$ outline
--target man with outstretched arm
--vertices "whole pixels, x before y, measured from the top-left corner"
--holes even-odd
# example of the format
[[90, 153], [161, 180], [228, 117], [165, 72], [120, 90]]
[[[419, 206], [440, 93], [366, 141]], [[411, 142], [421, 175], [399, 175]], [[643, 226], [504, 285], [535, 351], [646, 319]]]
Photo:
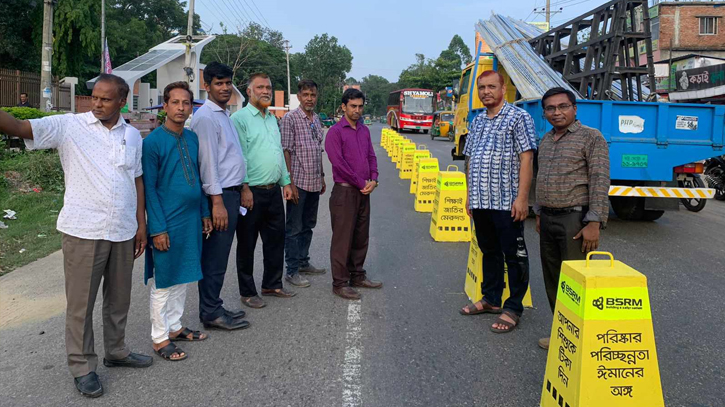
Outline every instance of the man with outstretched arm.
[[94, 398], [103, 395], [103, 387], [96, 372], [98, 358], [94, 350], [93, 309], [99, 288], [103, 279], [103, 336], [105, 356], [103, 362], [106, 367], [149, 367], [153, 361], [151, 357], [130, 352], [125, 342], [125, 330], [130, 303], [133, 263], [144, 251], [147, 239], [141, 157], [142, 153], [142, 139], [139, 131], [126, 123], [119, 111], [126, 104], [129, 87], [122, 78], [109, 74], [101, 74], [96, 81], [92, 93], [92, 111], [81, 114], [54, 115], [39, 119], [18, 121], [5, 112], [0, 111], [0, 133], [24, 138], [28, 149], [58, 149], [65, 179], [64, 205], [58, 216], [57, 228], [61, 233], [67, 303], [65, 337], [68, 366], [79, 392], [85, 396]]

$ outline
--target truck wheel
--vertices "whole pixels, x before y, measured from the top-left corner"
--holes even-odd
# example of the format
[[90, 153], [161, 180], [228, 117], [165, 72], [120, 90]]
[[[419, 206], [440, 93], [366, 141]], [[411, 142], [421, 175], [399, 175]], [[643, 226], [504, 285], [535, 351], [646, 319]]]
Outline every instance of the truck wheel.
[[619, 218], [623, 220], [641, 220], [644, 212], [644, 203], [642, 198], [624, 197], [610, 197], [610, 201], [612, 205], [612, 209]]
[[663, 210], [644, 210], [641, 220], [646, 221], [654, 221], [658, 219], [663, 216], [664, 212]]

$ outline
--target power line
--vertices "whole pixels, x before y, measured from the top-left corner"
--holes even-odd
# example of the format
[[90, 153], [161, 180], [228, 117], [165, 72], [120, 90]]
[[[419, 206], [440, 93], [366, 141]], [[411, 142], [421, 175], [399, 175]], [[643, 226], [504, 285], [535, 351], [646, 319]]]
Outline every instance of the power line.
[[232, 2], [223, 2], [217, 1], [217, 4], [222, 3], [224, 4], [228, 11], [228, 14], [231, 15], [233, 14], [233, 18], [237, 21], [236, 29], [239, 30], [241, 29], [241, 26], [245, 25], [245, 19], [238, 11], [238, 6], [235, 10], [235, 8], [230, 6], [230, 4], [232, 5], [236, 5]]
[[228, 23], [216, 13], [216, 10], [208, 5], [209, 4], [204, 3], [204, 6], [221, 24], [228, 25]]
[[269, 26], [269, 24], [259, 8], [257, 6], [254, 0], [251, 0], [254, 7], [258, 10], [260, 15], [265, 23], [266, 23], [267, 27], [267, 28], [271, 29]]
[[245, 15], [247, 15], [248, 16], [250, 21], [254, 21], [257, 25], [263, 26], [263, 24], [259, 21], [252, 17], [250, 11], [253, 11], [247, 2], [244, 0], [244, 2], [246, 6], [246, 8], [240, 4], [240, 9], [244, 11]]

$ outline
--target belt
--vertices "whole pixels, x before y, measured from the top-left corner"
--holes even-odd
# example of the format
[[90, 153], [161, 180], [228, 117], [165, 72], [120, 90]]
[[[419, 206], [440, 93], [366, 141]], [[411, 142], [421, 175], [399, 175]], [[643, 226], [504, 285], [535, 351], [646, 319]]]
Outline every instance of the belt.
[[541, 210], [544, 213], [548, 215], [558, 215], [574, 213], [579, 213], [583, 212], [588, 211], [588, 206], [576, 206], [574, 207], [560, 208], [556, 208], [542, 207]]
[[356, 188], [352, 185], [347, 183], [340, 183], [336, 182], [335, 185], [339, 185], [339, 186], [351, 188]]
[[279, 186], [278, 184], [270, 184], [266, 185], [260, 185], [250, 186], [253, 188], [261, 189], [270, 190], [276, 187], [280, 187]]
[[242, 185], [239, 185], [235, 186], [221, 188], [224, 190], [229, 191], [240, 192], [242, 189]]

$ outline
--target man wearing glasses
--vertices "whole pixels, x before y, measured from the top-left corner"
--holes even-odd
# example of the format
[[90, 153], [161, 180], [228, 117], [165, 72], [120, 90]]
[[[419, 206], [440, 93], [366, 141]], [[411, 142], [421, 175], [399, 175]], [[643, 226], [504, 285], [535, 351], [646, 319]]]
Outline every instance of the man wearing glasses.
[[326, 187], [322, 165], [322, 152], [323, 130], [318, 116], [314, 111], [317, 100], [317, 84], [311, 80], [303, 80], [298, 83], [297, 97], [300, 103], [300, 107], [290, 112], [283, 117], [280, 124], [281, 139], [286, 163], [291, 178], [292, 200], [286, 202], [285, 257], [287, 268], [286, 282], [299, 287], [310, 287], [310, 282], [299, 274], [323, 274], [327, 270], [314, 267], [310, 262], [309, 249], [313, 234], [312, 229], [316, 226], [320, 194], [324, 194]]
[[[546, 290], [552, 312], [554, 312], [561, 265], [563, 261], [585, 259], [586, 253], [598, 249], [600, 229], [607, 220], [609, 209], [608, 192], [610, 183], [609, 174], [609, 153], [607, 143], [600, 131], [583, 125], [576, 118], [577, 108], [574, 93], [557, 86], [546, 92], [542, 99], [545, 117], [554, 128], [544, 135], [539, 146], [535, 212], [537, 220], [537, 230], [540, 234], [540, 252]], [[539, 347], [548, 349], [550, 338], [539, 339]]]

